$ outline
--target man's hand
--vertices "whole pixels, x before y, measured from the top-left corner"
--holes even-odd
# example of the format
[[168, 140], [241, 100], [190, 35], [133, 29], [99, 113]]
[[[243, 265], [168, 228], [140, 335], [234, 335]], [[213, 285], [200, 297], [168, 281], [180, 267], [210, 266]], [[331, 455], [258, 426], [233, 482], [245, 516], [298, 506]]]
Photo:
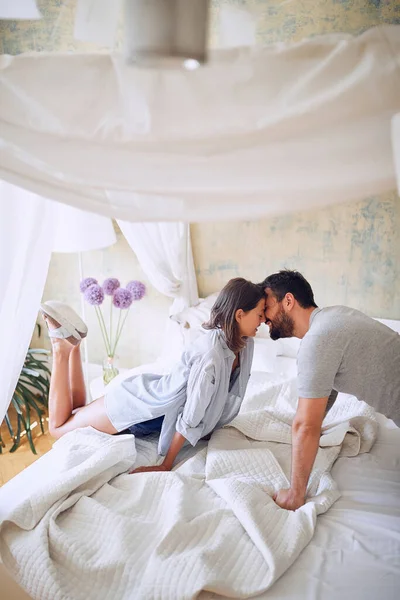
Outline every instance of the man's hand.
[[273, 499], [277, 505], [284, 509], [294, 511], [305, 504], [305, 500], [304, 496], [300, 496], [297, 494], [295, 494], [291, 488], [287, 489], [283, 489], [273, 496]]
[[171, 469], [168, 469], [165, 465], [161, 464], [162, 465], [154, 466], [140, 467], [133, 470], [128, 473], [131, 474], [147, 472], [169, 471]]

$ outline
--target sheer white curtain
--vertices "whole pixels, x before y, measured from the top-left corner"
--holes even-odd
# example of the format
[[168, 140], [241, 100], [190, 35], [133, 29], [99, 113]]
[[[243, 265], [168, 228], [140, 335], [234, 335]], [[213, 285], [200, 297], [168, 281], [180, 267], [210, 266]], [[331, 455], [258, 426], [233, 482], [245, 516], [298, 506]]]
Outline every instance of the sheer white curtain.
[[118, 221], [120, 228], [137, 257], [141, 266], [154, 287], [168, 297], [175, 298], [169, 313], [173, 314], [188, 306], [195, 305], [198, 301], [197, 283], [194, 268], [190, 237], [189, 224], [178, 222], [142, 223], [134, 223], [122, 221]]
[[0, 221], [0, 321], [1, 329], [0, 360], [0, 422], [2, 421], [8, 407], [19, 376], [34, 328], [48, 270], [53, 242], [52, 230], [54, 203], [31, 193], [4, 182], [0, 181], [1, 216]]

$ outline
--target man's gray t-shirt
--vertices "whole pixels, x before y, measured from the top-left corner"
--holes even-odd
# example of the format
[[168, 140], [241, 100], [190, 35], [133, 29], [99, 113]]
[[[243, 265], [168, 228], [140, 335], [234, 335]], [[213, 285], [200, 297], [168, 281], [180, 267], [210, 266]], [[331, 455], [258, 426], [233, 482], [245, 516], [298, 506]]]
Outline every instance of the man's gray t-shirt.
[[317, 308], [311, 313], [309, 330], [301, 341], [297, 359], [298, 371], [299, 396], [305, 398], [329, 397], [334, 390], [356, 396], [359, 400], [363, 400], [388, 417], [392, 419], [400, 426], [400, 335], [394, 331], [357, 310], [343, 306], [334, 306], [322, 309]]

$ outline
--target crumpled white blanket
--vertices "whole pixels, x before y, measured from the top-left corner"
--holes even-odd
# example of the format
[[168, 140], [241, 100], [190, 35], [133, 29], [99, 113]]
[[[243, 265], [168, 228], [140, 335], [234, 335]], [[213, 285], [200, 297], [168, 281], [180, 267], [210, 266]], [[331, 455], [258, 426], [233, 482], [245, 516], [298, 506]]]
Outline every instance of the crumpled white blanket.
[[126, 472], [134, 465], [155, 462], [154, 444], [137, 444], [148, 453], [138, 455], [132, 436], [110, 436], [89, 428], [74, 431], [57, 441], [49, 453], [3, 487], [0, 493], [0, 545], [1, 559], [14, 578], [35, 600], [88, 599], [183, 600], [221, 596], [245, 598], [264, 592], [288, 569], [313, 536], [318, 515], [328, 510], [340, 494], [329, 473], [338, 456], [354, 456], [371, 448], [376, 438], [377, 424], [373, 409], [352, 397], [340, 396], [325, 420], [318, 453], [309, 484], [307, 503], [294, 513], [280, 509], [270, 498], [276, 490], [289, 485], [291, 422], [295, 413], [296, 386], [294, 381], [263, 389], [253, 389], [253, 395], [247, 399], [244, 410], [229, 427], [214, 433], [208, 445], [173, 471], [130, 475]]

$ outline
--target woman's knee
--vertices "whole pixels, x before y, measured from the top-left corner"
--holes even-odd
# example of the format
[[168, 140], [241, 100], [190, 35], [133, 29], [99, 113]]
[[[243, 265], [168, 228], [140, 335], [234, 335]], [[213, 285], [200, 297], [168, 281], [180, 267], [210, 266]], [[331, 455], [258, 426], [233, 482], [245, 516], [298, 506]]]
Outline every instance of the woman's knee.
[[64, 424], [56, 426], [50, 418], [49, 423], [49, 431], [51, 436], [57, 439], [66, 433], [75, 429], [91, 426], [101, 432], [111, 434], [117, 433], [117, 429], [113, 426], [106, 413], [104, 405], [104, 398], [101, 398], [88, 405], [81, 407], [73, 412], [69, 419]]
[[63, 429], [62, 431], [62, 426], [60, 427], [58, 427], [51, 423], [51, 421], [49, 421], [49, 432], [52, 438], [59, 439], [64, 433]]

